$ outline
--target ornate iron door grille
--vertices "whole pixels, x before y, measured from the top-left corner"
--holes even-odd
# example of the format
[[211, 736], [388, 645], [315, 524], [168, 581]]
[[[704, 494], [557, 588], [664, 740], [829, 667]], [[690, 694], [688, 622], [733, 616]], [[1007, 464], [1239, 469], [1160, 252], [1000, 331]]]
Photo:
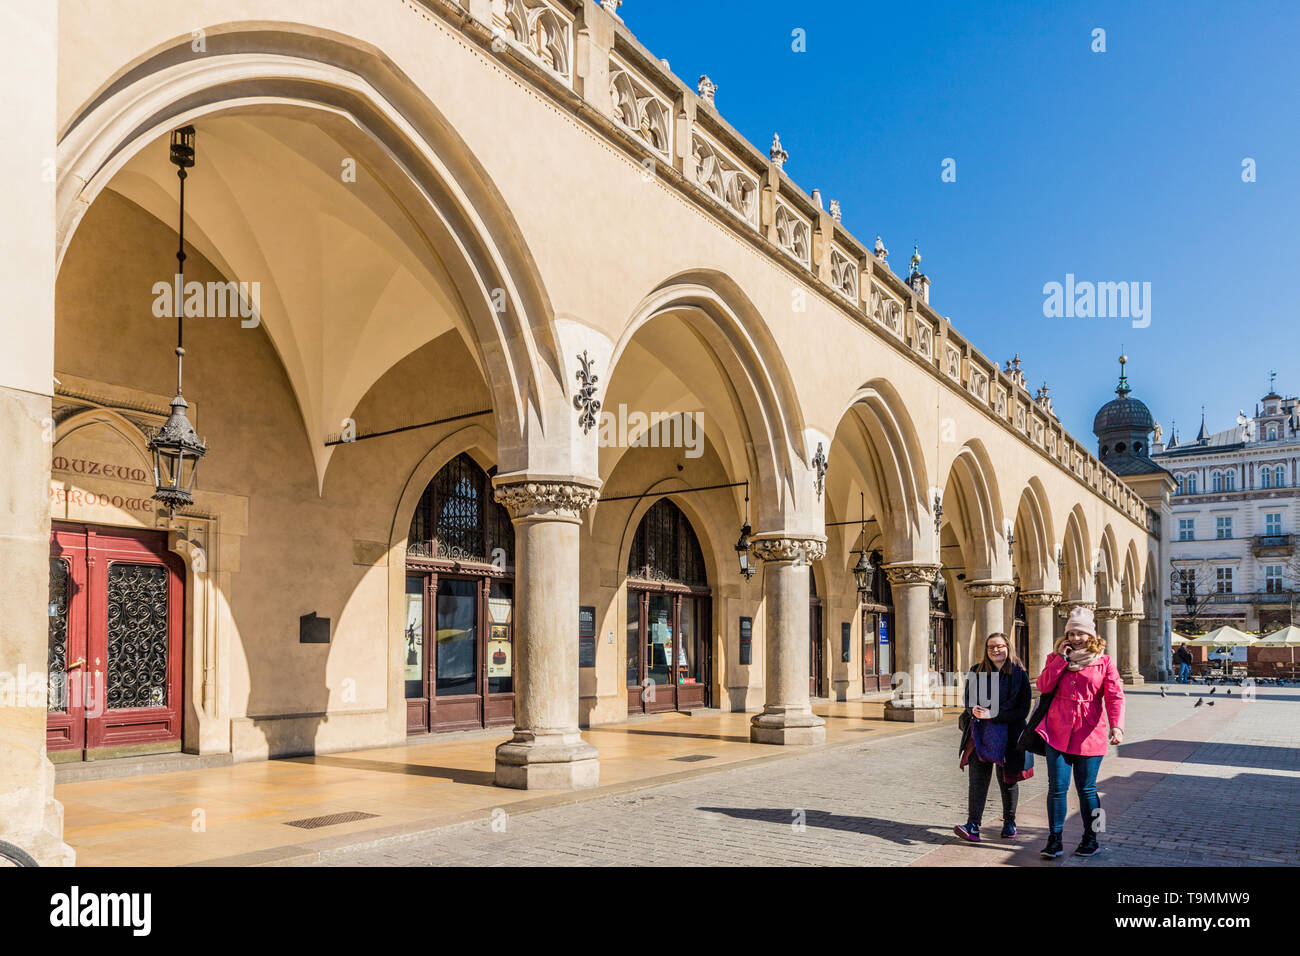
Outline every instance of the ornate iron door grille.
[[168, 571], [162, 566], [113, 562], [108, 570], [107, 665], [106, 707], [111, 710], [168, 706]]

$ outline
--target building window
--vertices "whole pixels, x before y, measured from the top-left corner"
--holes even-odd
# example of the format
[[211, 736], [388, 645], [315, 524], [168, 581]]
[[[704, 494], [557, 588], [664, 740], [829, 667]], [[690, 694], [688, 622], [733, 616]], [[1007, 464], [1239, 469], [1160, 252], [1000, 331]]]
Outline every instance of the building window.
[[1272, 487], [1272, 472], [1268, 467], [1264, 467], [1261, 471], [1261, 487], [1267, 489]]
[[1274, 470], [1274, 486], [1280, 488], [1285, 487], [1284, 469], [1282, 465], [1277, 465]]
[[1278, 434], [1276, 425], [1272, 425], [1270, 424], [1267, 429], [1267, 440], [1272, 441], [1277, 439]]
[[1223, 490], [1230, 492], [1235, 490], [1235, 471], [1229, 471], [1224, 474], [1224, 486]]
[[1267, 513], [1265, 516], [1265, 535], [1270, 536], [1278, 536], [1282, 534], [1282, 518], [1281, 513]]
[[1186, 482], [1186, 494], [1193, 495], [1197, 493], [1197, 476], [1194, 474], [1188, 474]]
[[1214, 471], [1211, 476], [1211, 490], [1214, 492], [1222, 491], [1222, 472]]
[[1221, 567], [1216, 569], [1216, 592], [1220, 594], [1229, 594], [1233, 593], [1233, 569], [1230, 567]]
[[1280, 565], [1270, 565], [1265, 567], [1265, 589], [1266, 593], [1275, 594], [1283, 593], [1283, 567]]
[[1190, 541], [1195, 540], [1194, 530], [1195, 522], [1195, 518], [1189, 518], [1185, 519], [1179, 519], [1179, 541]]
[[1195, 569], [1180, 569], [1178, 572], [1180, 579], [1180, 585], [1175, 586], [1174, 592], [1176, 596], [1185, 596], [1189, 594], [1194, 594], [1196, 589], [1196, 573]]
[[1184, 494], [1184, 481], [1183, 476], [1180, 475], [1176, 477], [1177, 483], [1177, 494], [1180, 495]]
[[1228, 539], [1232, 538], [1232, 520], [1231, 516], [1222, 516], [1216, 518], [1216, 539]]

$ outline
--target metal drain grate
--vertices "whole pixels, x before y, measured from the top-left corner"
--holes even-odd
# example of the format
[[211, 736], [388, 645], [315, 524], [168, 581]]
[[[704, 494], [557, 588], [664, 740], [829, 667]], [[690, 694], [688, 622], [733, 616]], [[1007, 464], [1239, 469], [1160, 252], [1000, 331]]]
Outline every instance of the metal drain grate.
[[348, 811], [286, 822], [285, 825], [306, 829], [313, 829], [374, 818], [379, 815], [357, 811]]
[[677, 757], [671, 758], [671, 760], [683, 762], [696, 762], [704, 760], [713, 759], [715, 755], [696, 754]]

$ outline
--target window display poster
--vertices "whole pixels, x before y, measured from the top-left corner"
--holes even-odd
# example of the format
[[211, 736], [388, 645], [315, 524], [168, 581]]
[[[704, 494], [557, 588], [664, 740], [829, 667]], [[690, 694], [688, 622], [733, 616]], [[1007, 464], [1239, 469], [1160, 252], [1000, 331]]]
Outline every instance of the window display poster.
[[512, 651], [509, 626], [502, 624], [491, 624], [487, 649], [488, 661], [488, 678], [510, 677], [512, 673]]
[[422, 681], [423, 623], [423, 593], [408, 594], [406, 596], [406, 622], [404, 634], [405, 642], [405, 658], [404, 681]]

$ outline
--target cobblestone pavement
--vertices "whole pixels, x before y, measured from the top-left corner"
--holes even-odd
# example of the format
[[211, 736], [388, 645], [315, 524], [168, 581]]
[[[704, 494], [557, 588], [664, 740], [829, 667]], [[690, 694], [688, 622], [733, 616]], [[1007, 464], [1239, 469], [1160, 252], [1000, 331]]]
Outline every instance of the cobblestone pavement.
[[[956, 765], [956, 728], [950, 723], [937, 729], [735, 771], [707, 774], [679, 783], [550, 810], [487, 819], [372, 848], [340, 852], [324, 865], [975, 865], [1063, 865], [1037, 857], [1045, 836], [1045, 771], [1020, 785], [1020, 835], [1016, 841], [997, 840], [1000, 812], [995, 785], [983, 821], [988, 840], [976, 847], [957, 843], [950, 828], [965, 818], [966, 778]], [[1300, 691], [1260, 688], [1254, 703], [1217, 693], [1214, 707], [1192, 707], [1205, 688], [1172, 687], [1163, 700], [1156, 685], [1129, 692], [1126, 744], [1103, 762], [1101, 792], [1108, 815], [1102, 855], [1092, 860], [1063, 858], [1064, 865], [1248, 865], [1300, 863], [1296, 806], [1300, 785]], [[1073, 792], [1066, 832], [1067, 852], [1081, 831]]]

